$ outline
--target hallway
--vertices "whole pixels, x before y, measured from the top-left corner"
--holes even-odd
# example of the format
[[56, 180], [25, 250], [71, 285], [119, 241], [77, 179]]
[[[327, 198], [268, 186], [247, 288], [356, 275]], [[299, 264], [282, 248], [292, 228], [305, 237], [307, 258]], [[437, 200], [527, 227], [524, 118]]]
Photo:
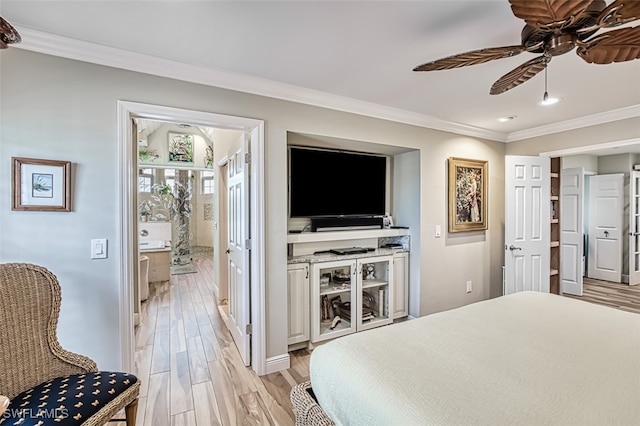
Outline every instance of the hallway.
[[192, 426], [260, 424], [293, 425], [294, 421], [289, 396], [291, 386], [308, 378], [308, 355], [306, 351], [291, 360], [292, 367], [287, 371], [259, 377], [249, 368], [244, 366], [225, 323], [226, 317], [223, 309], [219, 309], [212, 291], [212, 255], [198, 255], [193, 259], [198, 273], [171, 275], [170, 282], [151, 283], [149, 299], [143, 304], [141, 325], [136, 328], [136, 366], [141, 385], [137, 424], [143, 426]]
[[583, 296], [579, 296], [565, 295], [565, 296], [592, 303], [600, 304], [605, 306], [640, 314], [640, 285], [630, 286], [626, 284], [616, 283], [584, 277]]

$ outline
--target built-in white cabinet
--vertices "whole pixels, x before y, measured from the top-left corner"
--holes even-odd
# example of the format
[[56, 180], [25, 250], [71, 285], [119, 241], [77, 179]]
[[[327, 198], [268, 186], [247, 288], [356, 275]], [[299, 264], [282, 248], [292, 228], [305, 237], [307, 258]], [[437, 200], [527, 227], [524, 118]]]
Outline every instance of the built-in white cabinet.
[[393, 268], [393, 256], [378, 256], [347, 260], [315, 263], [311, 265], [311, 343], [319, 342], [391, 323], [393, 319], [394, 294], [392, 286]]
[[309, 313], [310, 301], [310, 269], [308, 263], [300, 263], [298, 264], [289, 264], [287, 270], [288, 298], [288, 345], [291, 345], [308, 341], [310, 338], [310, 317]]
[[[288, 291], [287, 312], [288, 326], [288, 346], [291, 351], [345, 335], [392, 323], [395, 319], [408, 316], [409, 304], [409, 233], [407, 229], [381, 229], [325, 232], [296, 233], [288, 236], [289, 261], [287, 279]], [[363, 251], [345, 255], [339, 254], [337, 249], [363, 248]]]
[[393, 254], [393, 282], [394, 302], [393, 319], [396, 319], [408, 316], [409, 308], [409, 254], [405, 252]]

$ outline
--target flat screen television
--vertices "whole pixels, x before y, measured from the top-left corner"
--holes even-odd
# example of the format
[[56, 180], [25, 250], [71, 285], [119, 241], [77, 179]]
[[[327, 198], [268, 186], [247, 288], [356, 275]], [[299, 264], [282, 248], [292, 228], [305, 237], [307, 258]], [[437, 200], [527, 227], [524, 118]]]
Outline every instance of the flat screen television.
[[289, 153], [289, 195], [290, 217], [294, 218], [303, 217], [376, 216], [384, 216], [386, 209], [387, 158], [385, 156], [341, 151], [291, 147]]

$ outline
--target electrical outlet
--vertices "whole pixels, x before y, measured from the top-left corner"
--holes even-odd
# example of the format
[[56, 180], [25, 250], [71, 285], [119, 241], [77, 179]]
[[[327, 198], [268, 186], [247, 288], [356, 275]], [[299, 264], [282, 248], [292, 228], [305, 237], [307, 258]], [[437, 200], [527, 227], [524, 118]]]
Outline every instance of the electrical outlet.
[[466, 292], [468, 293], [472, 292], [472, 281], [467, 281], [466, 284]]

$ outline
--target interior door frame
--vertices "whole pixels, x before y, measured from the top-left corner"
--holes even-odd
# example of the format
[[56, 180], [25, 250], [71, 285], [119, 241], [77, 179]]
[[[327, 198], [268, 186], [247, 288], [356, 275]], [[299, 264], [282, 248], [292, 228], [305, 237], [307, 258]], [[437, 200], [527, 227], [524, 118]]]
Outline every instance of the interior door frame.
[[628, 244], [628, 265], [628, 285], [640, 285], [640, 270], [636, 256], [636, 252], [639, 250], [636, 237], [636, 233], [640, 231], [639, 227], [636, 227], [638, 220], [637, 216], [639, 207], [635, 199], [640, 189], [640, 170], [630, 170], [629, 189], [629, 207], [628, 230], [627, 237], [629, 241]]
[[118, 162], [118, 198], [120, 203], [118, 223], [120, 240], [119, 276], [120, 283], [119, 309], [121, 348], [121, 363], [123, 371], [133, 372], [135, 368], [134, 360], [135, 352], [133, 314], [134, 273], [138, 250], [135, 246], [135, 232], [137, 225], [131, 212], [136, 208], [134, 190], [137, 190], [137, 158], [133, 155], [132, 118], [138, 118], [177, 122], [185, 122], [196, 125], [247, 131], [251, 133], [250, 149], [251, 153], [250, 191], [249, 200], [251, 206], [249, 223], [252, 242], [250, 274], [252, 303], [250, 315], [253, 323], [251, 339], [251, 367], [259, 375], [266, 374], [266, 316], [265, 259], [264, 146], [264, 121], [248, 118], [127, 101], [117, 101], [117, 136]]

